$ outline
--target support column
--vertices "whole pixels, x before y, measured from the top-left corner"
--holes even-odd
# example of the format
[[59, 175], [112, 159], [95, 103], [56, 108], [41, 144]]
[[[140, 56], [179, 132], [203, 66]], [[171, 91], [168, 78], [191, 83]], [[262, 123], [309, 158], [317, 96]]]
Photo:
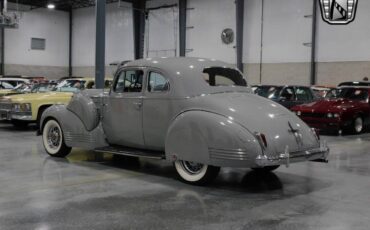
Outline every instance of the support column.
[[135, 59], [139, 59], [143, 58], [144, 52], [145, 29], [145, 24], [146, 14], [145, 10], [146, 0], [136, 0], [132, 2], [133, 12], [133, 21], [134, 41], [134, 57]]
[[69, 11], [69, 71], [68, 71], [69, 73], [69, 77], [72, 77], [73, 72], [72, 71], [72, 44], [73, 22], [73, 14], [72, 14], [73, 12], [72, 7]]
[[315, 85], [316, 83], [316, 41], [317, 23], [317, 0], [313, 0], [313, 4], [312, 23], [312, 33], [311, 52], [311, 60], [310, 77], [310, 81], [311, 85]]
[[[4, 75], [5, 73], [5, 31], [4, 27], [1, 27], [0, 30], [0, 62], [0, 75]], [[4, 7], [4, 1], [2, 0], [0, 0], [0, 8], [2, 14]]]
[[240, 71], [244, 72], [243, 55], [243, 41], [244, 21], [244, 0], [236, 0], [236, 61], [237, 67]]
[[186, 55], [186, 29], [187, 11], [187, 0], [179, 0], [179, 50], [180, 56], [185, 57]]
[[105, 66], [105, 29], [106, 7], [106, 0], [96, 0], [96, 4], [95, 8], [96, 12], [96, 35], [95, 58], [95, 85], [97, 89], [102, 89], [104, 88]]

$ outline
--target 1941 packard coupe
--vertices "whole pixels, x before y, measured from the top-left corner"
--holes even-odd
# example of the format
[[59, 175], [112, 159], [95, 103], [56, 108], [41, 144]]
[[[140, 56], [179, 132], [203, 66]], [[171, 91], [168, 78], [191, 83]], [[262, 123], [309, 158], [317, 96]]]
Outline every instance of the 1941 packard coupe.
[[105, 93], [101, 90], [85, 90], [74, 94], [68, 105], [55, 105], [50, 107], [43, 113], [40, 124], [40, 132], [46, 152], [51, 156], [64, 157], [70, 153], [72, 146], [91, 150], [144, 158], [163, 159], [173, 162], [180, 179], [190, 184], [205, 184], [216, 177], [221, 167], [242, 167], [265, 171], [271, 171], [282, 165], [288, 165], [292, 162], [311, 161], [326, 162], [329, 151], [325, 144], [321, 144], [318, 135], [293, 113], [276, 103], [253, 94], [242, 74], [231, 65], [211, 59], [187, 58], [148, 58], [148, 59], [132, 61], [118, 68], [110, 93]]

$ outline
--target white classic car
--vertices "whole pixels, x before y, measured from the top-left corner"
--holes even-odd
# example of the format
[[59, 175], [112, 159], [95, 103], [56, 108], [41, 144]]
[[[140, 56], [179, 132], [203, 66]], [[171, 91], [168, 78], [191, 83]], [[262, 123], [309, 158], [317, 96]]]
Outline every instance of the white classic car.
[[156, 159], [164, 159], [173, 162], [180, 179], [188, 183], [197, 184], [204, 184], [215, 178], [221, 167], [244, 167], [262, 170], [273, 170], [281, 165], [310, 160], [326, 162], [329, 150], [325, 145], [320, 143], [318, 135], [293, 113], [276, 103], [253, 94], [241, 72], [224, 62], [198, 58], [151, 58], [126, 63], [117, 70], [110, 93], [105, 93], [101, 90], [87, 90], [74, 94], [68, 105], [55, 105], [50, 107], [43, 113], [40, 124], [40, 132], [46, 152], [52, 156], [59, 157], [66, 157], [73, 147], [78, 147], [103, 152]]

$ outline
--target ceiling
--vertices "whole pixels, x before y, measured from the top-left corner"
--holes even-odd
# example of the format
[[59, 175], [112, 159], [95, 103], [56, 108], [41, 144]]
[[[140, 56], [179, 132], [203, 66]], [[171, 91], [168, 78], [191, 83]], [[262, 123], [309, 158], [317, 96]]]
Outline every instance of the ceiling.
[[[32, 6], [32, 8], [45, 8], [49, 3], [53, 3], [56, 7], [56, 9], [60, 10], [67, 11], [71, 9], [75, 9], [80, 8], [94, 6], [96, 0], [8, 0], [8, 2], [23, 4]], [[120, 2], [117, 0], [106, 0], [107, 3]], [[124, 2], [131, 2], [135, 0], [119, 0]]]

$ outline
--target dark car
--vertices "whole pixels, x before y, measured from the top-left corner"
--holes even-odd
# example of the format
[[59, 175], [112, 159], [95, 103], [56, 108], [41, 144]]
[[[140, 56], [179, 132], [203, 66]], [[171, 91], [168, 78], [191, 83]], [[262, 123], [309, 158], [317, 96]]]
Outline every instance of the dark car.
[[354, 81], [350, 82], [343, 82], [338, 85], [338, 87], [345, 86], [370, 86], [370, 82], [364, 81]]
[[258, 95], [272, 100], [279, 103], [289, 109], [294, 106], [315, 101], [316, 99], [313, 92], [310, 87], [304, 86], [287, 86], [265, 85], [258, 85], [260, 86], [255, 86], [254, 93]]
[[305, 122], [312, 127], [325, 131], [329, 131], [333, 130], [338, 131], [342, 130], [358, 134], [359, 133], [363, 132], [364, 128], [369, 124], [370, 110], [369, 97], [370, 91], [370, 87], [346, 86], [329, 91], [325, 99], [311, 103], [293, 107], [292, 110]]

